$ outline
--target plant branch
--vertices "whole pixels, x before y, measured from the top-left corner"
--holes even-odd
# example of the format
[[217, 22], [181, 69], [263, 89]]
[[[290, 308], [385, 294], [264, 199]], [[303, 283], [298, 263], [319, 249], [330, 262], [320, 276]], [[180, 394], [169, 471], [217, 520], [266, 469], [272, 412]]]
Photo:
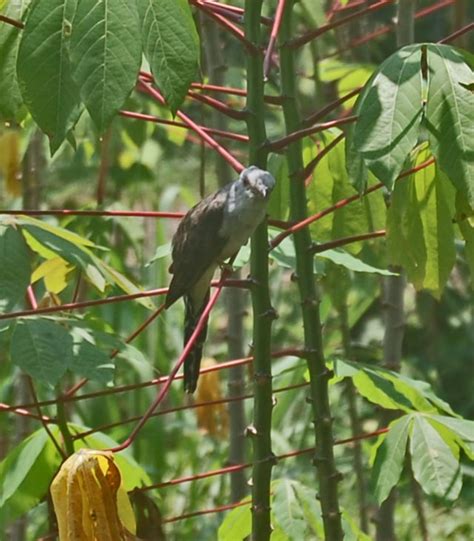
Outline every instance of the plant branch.
[[195, 6], [208, 16], [215, 20], [215, 21], [231, 34], [233, 35], [245, 46], [246, 50], [254, 54], [257, 52], [255, 45], [251, 41], [247, 39], [243, 31], [238, 27], [229, 21], [227, 18], [213, 10], [208, 6], [201, 0], [189, 0], [189, 4], [190, 3]]
[[270, 38], [265, 54], [263, 66], [265, 80], [267, 79], [270, 72], [271, 66], [271, 60], [278, 34], [281, 24], [282, 17], [285, 6], [286, 0], [279, 0], [271, 32]]
[[[275, 237], [273, 239], [270, 243], [270, 249], [274, 248], [278, 245], [288, 236], [307, 227], [312, 223], [337, 210], [347, 205], [356, 200], [360, 199], [361, 195], [357, 194], [354, 195], [339, 201], [333, 205], [292, 225]], [[431, 158], [418, 166], [410, 169], [400, 174], [397, 180], [404, 178], [434, 163], [435, 159]], [[383, 187], [384, 183], [379, 183], [372, 186], [363, 192], [362, 196], [367, 195]]]
[[297, 48], [320, 36], [325, 33], [367, 14], [373, 12], [393, 3], [396, 0], [381, 0], [375, 4], [373, 4], [368, 7], [357, 12], [332, 22], [310, 31], [297, 38], [290, 39], [288, 46], [292, 48]]
[[[254, 422], [247, 432], [252, 437], [254, 462], [252, 473], [252, 540], [257, 541], [267, 541], [271, 535], [270, 512], [270, 491], [271, 473], [274, 462], [271, 443], [271, 424], [273, 403], [272, 396], [271, 352], [271, 328], [275, 313], [271, 305], [269, 286], [267, 245], [268, 241], [267, 224], [265, 220], [257, 229], [251, 239], [251, 277], [256, 285], [252, 290], [253, 322], [254, 384]], [[245, 36], [254, 46], [253, 52], [247, 48], [247, 126], [250, 139], [249, 152], [249, 162], [265, 169], [267, 162], [267, 151], [264, 147], [266, 136], [264, 113], [263, 57], [261, 53], [262, 39], [260, 21], [263, 0], [245, 0]]]
[[[184, 123], [166, 119], [162, 119], [153, 115], [123, 110], [118, 113], [124, 117], [137, 119], [160, 124], [178, 127], [186, 129], [190, 129], [189, 126]], [[200, 125], [200, 128], [204, 131], [210, 134], [242, 142], [248, 142], [248, 136], [235, 133], [208, 127]]]
[[214, 98], [190, 90], [187, 95], [195, 100], [210, 106], [221, 113], [227, 116], [236, 120], [245, 120], [247, 114], [245, 111], [233, 109], [226, 104]]
[[338, 108], [341, 104], [355, 96], [360, 93], [362, 87], [357, 87], [343, 96], [335, 100], [327, 105], [321, 109], [310, 115], [305, 117], [302, 122], [302, 126], [308, 127], [314, 124], [319, 121], [333, 111]]
[[20, 21], [11, 18], [7, 16], [3, 15], [0, 14], [0, 21], [20, 29], [24, 29], [24, 25], [25, 24]]
[[315, 125], [307, 128], [300, 129], [296, 129], [284, 137], [267, 143], [266, 148], [270, 151], [276, 152], [287, 147], [292, 143], [312, 134], [343, 125], [357, 121], [357, 116], [349, 116]]
[[[323, 350], [321, 325], [319, 309], [320, 300], [313, 274], [313, 260], [310, 252], [311, 246], [311, 237], [308, 229], [301, 229], [293, 236], [296, 256], [296, 279], [299, 291], [303, 319], [304, 337], [307, 364], [310, 376], [310, 400], [313, 418], [316, 444], [314, 458], [319, 484], [319, 498], [321, 505], [325, 538], [332, 541], [343, 541], [343, 533], [338, 498], [338, 484], [340, 477], [335, 465], [333, 445], [332, 418], [329, 401], [329, 391], [328, 386], [332, 373], [326, 366]], [[283, 106], [286, 130], [291, 139], [286, 153], [290, 180], [290, 215], [292, 220], [299, 222], [306, 220], [307, 206], [305, 183], [300, 177], [304, 167], [300, 137], [292, 137], [300, 123], [296, 99], [294, 51], [290, 45], [290, 38], [292, 34], [292, 13], [295, 0], [289, 0], [284, 14], [280, 37], [281, 41], [280, 52], [282, 94], [287, 98]]]
[[352, 243], [375, 238], [385, 236], [386, 232], [385, 230], [380, 230], [367, 233], [344, 237], [323, 243], [312, 243], [310, 248], [311, 253], [316, 254]]
[[[180, 111], [178, 111], [177, 116], [192, 129], [215, 150], [239, 173], [244, 169], [244, 166], [230, 153], [223, 147], [216, 142], [216, 141], [188, 116]], [[152, 97], [162, 105], [165, 105], [165, 100], [159, 91], [141, 80], [139, 82], [139, 88]]]
[[[205, 324], [213, 307], [217, 301], [224, 285], [222, 283], [211, 296], [205, 308], [202, 313], [194, 330], [168, 377], [166, 381], [163, 385], [155, 399], [132, 431], [127, 439], [121, 444], [111, 449], [112, 452], [119, 452], [128, 448], [133, 442], [143, 427], [153, 414], [154, 411], [167, 395], [170, 387], [178, 372], [195, 343]], [[223, 270], [222, 278], [224, 281], [228, 272]]]

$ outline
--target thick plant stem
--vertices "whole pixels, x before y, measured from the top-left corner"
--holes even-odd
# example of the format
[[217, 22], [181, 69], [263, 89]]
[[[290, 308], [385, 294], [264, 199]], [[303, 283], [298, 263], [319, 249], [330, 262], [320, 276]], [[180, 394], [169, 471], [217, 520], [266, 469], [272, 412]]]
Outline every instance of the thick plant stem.
[[[400, 370], [404, 329], [404, 301], [405, 279], [401, 268], [393, 269], [401, 274], [397, 276], [389, 276], [385, 278], [383, 289], [385, 312], [385, 330], [383, 348], [384, 367], [394, 371]], [[397, 493], [395, 487], [387, 499], [381, 504], [376, 516], [376, 541], [396, 541], [395, 523], [394, 518], [396, 506]], [[397, 25], [396, 30], [398, 48], [414, 42], [414, 16], [416, 4], [416, 0], [398, 0], [397, 13]], [[387, 426], [398, 416], [395, 412], [387, 410], [382, 413], [380, 420], [381, 426]]]
[[[245, 308], [245, 294], [240, 288], [230, 288], [224, 292], [228, 317], [227, 334], [228, 355], [230, 359], [244, 358], [243, 343], [244, 336], [243, 327], [243, 320]], [[223, 87], [225, 83], [225, 74], [227, 69], [222, 53], [219, 29], [214, 21], [202, 15], [201, 22], [206, 38], [203, 42], [206, 63], [206, 67], [209, 83]], [[229, 441], [229, 465], [241, 464], [247, 462], [244, 433], [245, 429], [245, 416], [244, 405], [242, 401], [231, 401], [228, 406], [230, 434]], [[243, 366], [236, 366], [228, 371], [228, 397], [242, 396], [245, 392], [245, 374]], [[230, 477], [232, 501], [240, 501], [248, 492], [245, 473], [242, 469], [232, 473]], [[216, 155], [216, 173], [219, 186], [223, 186], [234, 179], [234, 174], [228, 164], [220, 155]], [[224, 131], [228, 131], [228, 118], [217, 111], [213, 111], [213, 125]], [[230, 276], [234, 279], [241, 279], [241, 274], [238, 269]]]
[[399, 47], [410, 44], [414, 42], [414, 31], [416, 0], [398, 0], [396, 33], [397, 45]]
[[[394, 371], [399, 371], [402, 353], [402, 347], [404, 332], [404, 301], [405, 279], [401, 268], [393, 268], [394, 273], [399, 271], [399, 275], [385, 277], [383, 290], [385, 314], [385, 330], [383, 348], [383, 360], [384, 368]], [[376, 519], [376, 541], [395, 541], [396, 537], [394, 521], [396, 502], [396, 489], [393, 489], [388, 498], [383, 502], [378, 511]], [[385, 410], [381, 416], [380, 422], [381, 426], [387, 426], [398, 417], [397, 413], [391, 410]]]
[[[274, 461], [271, 445], [271, 423], [273, 402], [272, 398], [271, 351], [271, 326], [275, 315], [270, 301], [268, 277], [268, 238], [266, 221], [258, 227], [251, 240], [251, 273], [254, 284], [252, 291], [253, 320], [254, 376], [254, 423], [248, 432], [253, 438], [252, 503], [252, 540], [257, 541], [269, 540], [271, 534], [270, 511], [270, 490], [271, 472]], [[247, 50], [247, 127], [250, 140], [249, 151], [249, 163], [266, 169], [267, 152], [263, 146], [266, 140], [264, 113], [263, 55], [260, 51], [261, 40], [260, 19], [262, 0], [245, 0], [245, 37], [258, 48]]]
[[[356, 478], [356, 482], [359, 512], [359, 521], [360, 527], [363, 532], [368, 533], [369, 528], [367, 499], [366, 482], [363, 466], [362, 449], [360, 440], [355, 440], [353, 446], [353, 465]], [[346, 392], [352, 436], [356, 436], [362, 432], [360, 420], [357, 408], [357, 395], [352, 380], [348, 379], [346, 386]], [[342, 305], [338, 307], [344, 352], [346, 358], [352, 359], [352, 351], [346, 299]]]
[[[328, 541], [341, 541], [343, 536], [338, 499], [338, 486], [339, 476], [335, 466], [333, 447], [332, 418], [329, 405], [328, 384], [331, 374], [326, 366], [323, 352], [320, 315], [319, 310], [319, 298], [313, 273], [313, 258], [311, 254], [311, 239], [309, 230], [305, 228], [295, 233], [294, 238], [296, 257], [296, 279], [298, 284], [301, 302], [304, 328], [306, 356], [310, 377], [311, 402], [313, 411], [316, 443], [314, 460], [317, 470], [319, 485], [319, 497], [321, 504], [325, 535]], [[287, 46], [292, 34], [291, 30], [292, 12], [294, 1], [290, 0], [286, 5], [280, 35], [280, 53], [282, 88], [282, 93], [285, 98], [283, 108], [287, 133], [295, 132], [300, 122], [296, 101], [294, 54], [292, 49]], [[298, 222], [307, 218], [307, 209], [305, 185], [301, 175], [303, 168], [302, 149], [300, 140], [289, 144], [287, 155], [290, 179], [290, 208], [291, 220]]]

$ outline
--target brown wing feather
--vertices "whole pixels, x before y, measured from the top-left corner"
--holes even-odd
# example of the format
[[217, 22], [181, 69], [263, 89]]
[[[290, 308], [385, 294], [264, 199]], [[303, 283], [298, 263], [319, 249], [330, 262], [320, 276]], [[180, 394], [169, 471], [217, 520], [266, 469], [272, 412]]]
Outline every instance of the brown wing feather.
[[222, 224], [225, 202], [227, 197], [228, 187], [224, 188], [202, 200], [187, 213], [181, 222], [173, 238], [172, 261], [170, 271], [173, 275], [166, 301], [166, 308], [190, 290], [217, 259], [228, 239], [219, 235], [219, 231]]

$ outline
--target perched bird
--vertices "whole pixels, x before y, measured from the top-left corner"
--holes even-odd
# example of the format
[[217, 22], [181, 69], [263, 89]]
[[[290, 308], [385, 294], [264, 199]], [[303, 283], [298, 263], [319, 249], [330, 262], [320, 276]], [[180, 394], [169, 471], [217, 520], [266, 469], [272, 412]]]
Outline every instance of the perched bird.
[[[209, 299], [211, 281], [216, 268], [240, 250], [265, 216], [269, 197], [275, 185], [275, 180], [270, 173], [255, 166], [250, 166], [242, 171], [238, 179], [205, 198], [196, 205], [185, 215], [172, 239], [172, 263], [168, 271], [173, 275], [165, 303], [166, 309], [183, 295], [185, 304], [184, 343], [188, 342]], [[184, 390], [189, 393], [194, 392], [198, 379], [203, 346], [207, 333], [207, 323], [202, 330], [184, 363]]]

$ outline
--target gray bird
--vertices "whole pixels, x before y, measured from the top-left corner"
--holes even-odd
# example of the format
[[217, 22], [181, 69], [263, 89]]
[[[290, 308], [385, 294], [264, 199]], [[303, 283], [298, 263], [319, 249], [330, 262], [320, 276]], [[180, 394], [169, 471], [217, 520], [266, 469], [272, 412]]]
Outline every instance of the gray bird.
[[[189, 340], [209, 299], [210, 291], [210, 283], [217, 267], [236, 254], [249, 238], [265, 216], [269, 197], [275, 185], [275, 180], [270, 173], [255, 166], [250, 166], [242, 171], [238, 179], [205, 198], [196, 205], [185, 215], [172, 239], [172, 263], [168, 271], [173, 275], [165, 303], [166, 309], [183, 295], [185, 304], [184, 345]], [[194, 392], [198, 379], [203, 347], [207, 332], [207, 323], [202, 330], [184, 363], [184, 390], [189, 393]]]

